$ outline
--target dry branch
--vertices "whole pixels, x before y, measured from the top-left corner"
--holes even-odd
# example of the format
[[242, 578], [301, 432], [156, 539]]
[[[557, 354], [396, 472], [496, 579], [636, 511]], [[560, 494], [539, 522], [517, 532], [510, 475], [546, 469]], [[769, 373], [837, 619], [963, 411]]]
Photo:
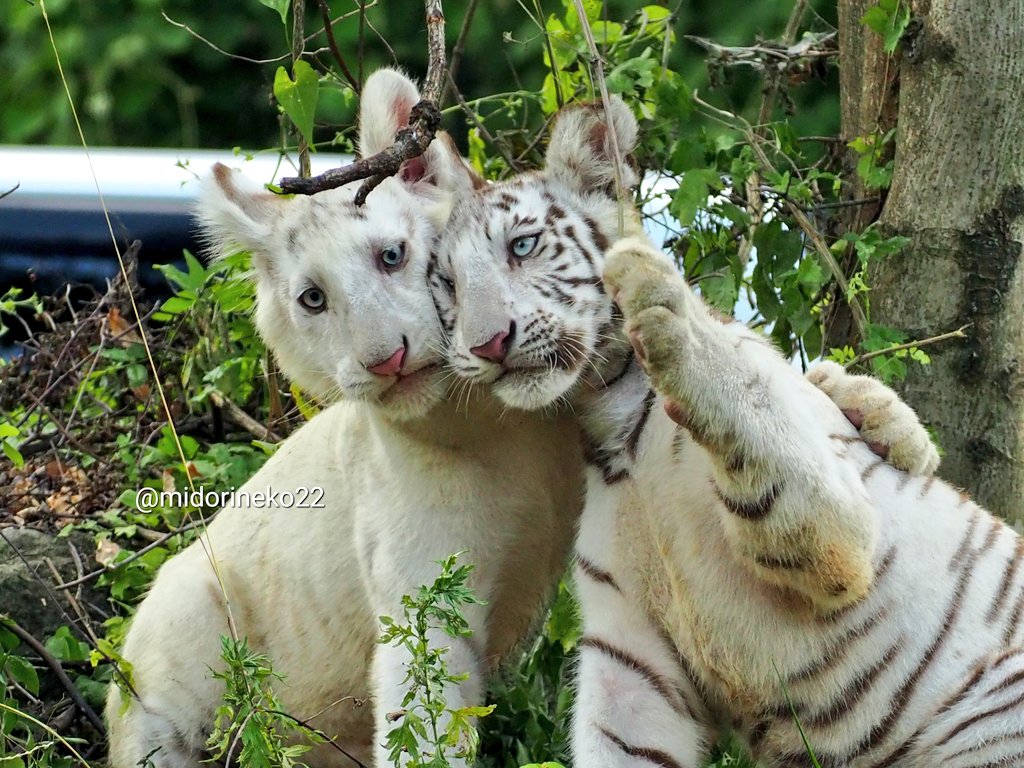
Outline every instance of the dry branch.
[[332, 169], [315, 177], [305, 178], [288, 177], [280, 181], [282, 192], [308, 195], [342, 186], [358, 180], [365, 180], [355, 197], [355, 205], [363, 205], [368, 194], [386, 178], [398, 172], [404, 162], [423, 154], [433, 139], [440, 125], [441, 114], [438, 106], [446, 79], [445, 40], [445, 21], [441, 0], [424, 0], [428, 42], [428, 70], [420, 100], [411, 111], [409, 125], [398, 132], [395, 142], [388, 148], [370, 157], [361, 159], [343, 168]]
[[27, 646], [41, 658], [54, 674], [74, 704], [96, 730], [101, 734], [106, 733], [103, 721], [89, 705], [69, 677], [58, 660], [32, 635], [9, 616], [0, 615], [0, 619], [5, 627], [15, 635]]
[[361, 92], [361, 84], [353, 75], [349, 69], [339, 49], [333, 33], [333, 28], [330, 10], [327, 0], [318, 0], [318, 5], [320, 10], [325, 33], [331, 53], [351, 88], [358, 94]]

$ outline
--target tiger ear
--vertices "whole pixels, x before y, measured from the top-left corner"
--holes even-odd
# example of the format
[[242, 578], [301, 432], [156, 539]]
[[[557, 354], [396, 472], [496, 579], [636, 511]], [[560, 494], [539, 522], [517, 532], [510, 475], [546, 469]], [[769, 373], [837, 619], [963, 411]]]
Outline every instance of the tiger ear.
[[367, 157], [384, 150], [394, 142], [398, 131], [409, 124], [411, 109], [421, 100], [417, 85], [403, 73], [395, 69], [386, 68], [375, 71], [365, 82], [360, 99], [359, 140], [360, 156]]
[[238, 171], [219, 163], [213, 165], [212, 172], [202, 182], [196, 212], [203, 238], [214, 258], [229, 255], [233, 249], [249, 250], [253, 255], [255, 264], [258, 268], [263, 257], [267, 257], [266, 245], [289, 201], [270, 192]]
[[[562, 110], [556, 121], [546, 155], [547, 172], [580, 192], [607, 191], [613, 195], [617, 165], [624, 186], [628, 188], [638, 183], [638, 175], [627, 159], [636, 146], [638, 125], [629, 107], [618, 96], [612, 96], [606, 111], [600, 103], [570, 106]], [[609, 125], [614, 129], [621, 158], [616, 158], [612, 149]]]
[[[360, 154], [364, 157], [380, 152], [393, 144], [399, 131], [408, 126], [412, 109], [420, 100], [420, 94], [414, 82], [396, 69], [382, 69], [375, 72], [367, 79], [361, 95], [360, 132]], [[469, 194], [485, 182], [463, 161], [450, 137], [440, 130], [423, 155], [405, 162], [398, 174], [399, 178], [416, 191], [417, 185], [429, 185], [460, 196]]]

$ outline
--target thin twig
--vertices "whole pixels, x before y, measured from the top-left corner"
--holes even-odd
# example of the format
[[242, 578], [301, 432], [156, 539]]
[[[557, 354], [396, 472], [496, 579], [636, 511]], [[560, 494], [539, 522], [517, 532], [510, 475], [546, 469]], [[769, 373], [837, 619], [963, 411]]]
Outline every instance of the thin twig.
[[457, 74], [469, 30], [478, 5], [478, 0], [470, 0], [464, 14], [462, 24], [456, 42], [453, 47], [448, 70], [448, 82], [441, 96], [439, 105], [443, 106], [447, 101], [448, 96], [453, 93], [456, 85], [455, 79]]
[[849, 368], [873, 358], [899, 351], [927, 346], [957, 338], [966, 338], [966, 330], [970, 328], [972, 324], [968, 323], [956, 330], [927, 338], [896, 345], [883, 349], [867, 352], [856, 357], [845, 364], [843, 368]]
[[[218, 53], [232, 59], [258, 65], [282, 62], [288, 60], [292, 54], [288, 53], [276, 57], [265, 59], [256, 59], [233, 53], [225, 50], [193, 29], [188, 25], [170, 18], [164, 10], [160, 12], [165, 21], [175, 27], [183, 30]], [[359, 9], [342, 14], [330, 20], [329, 28], [338, 23], [360, 13]], [[324, 48], [305, 52], [305, 56], [312, 57], [328, 50]], [[320, 33], [316, 32], [307, 36], [304, 42], [309, 43]], [[378, 0], [374, 0], [363, 7], [369, 8], [375, 6]]]
[[284, 178], [279, 182], [283, 193], [311, 195], [323, 191], [340, 187], [357, 180], [365, 180], [355, 196], [355, 204], [361, 206], [370, 192], [387, 178], [398, 172], [405, 161], [422, 155], [433, 139], [440, 125], [439, 103], [446, 73], [445, 50], [445, 21], [441, 0], [424, 0], [428, 43], [428, 70], [421, 96], [421, 101], [411, 109], [409, 125], [398, 132], [396, 140], [391, 146], [368, 158], [363, 158], [345, 167], [329, 170], [319, 176], [307, 178]]
[[207, 516], [205, 523], [197, 520], [165, 533], [155, 540], [141, 548], [122, 560], [91, 572], [73, 580], [59, 584], [56, 588], [60, 590], [65, 590], [88, 582], [104, 574], [113, 572], [131, 563], [175, 536], [179, 535], [212, 522], [217, 513]]
[[[83, 632], [89, 635], [94, 644], [98, 644], [98, 638], [93, 630], [87, 614], [85, 613], [74, 594], [65, 590], [64, 596], [69, 605], [76, 615]], [[55, 589], [59, 590], [64, 581], [60, 573], [50, 558], [46, 557], [44, 562], [50, 571], [55, 583]]]
[[359, 6], [358, 47], [359, 79], [361, 85], [364, 81], [365, 39], [366, 15], [366, 5], [365, 0], [357, 0]]
[[14, 185], [15, 186], [5, 192], [0, 193], [0, 200], [12, 194], [20, 188], [20, 181]]
[[[324, 739], [326, 743], [344, 756], [349, 759], [359, 768], [368, 768], [365, 764], [344, 749], [333, 739], [320, 729], [313, 726], [307, 721], [303, 720], [283, 711], [277, 710], [267, 710], [268, 714], [272, 714], [287, 718], [302, 728], [311, 732]], [[334, 703], [339, 703], [349, 697], [345, 697]]]
[[288, 59], [290, 54], [286, 54], [276, 57], [268, 59], [255, 59], [232, 53], [223, 49], [185, 24], [177, 21], [171, 18], [161, 9], [161, 15], [167, 23], [178, 28], [182, 29], [195, 38], [199, 40], [215, 51], [223, 55], [232, 59], [254, 64], [267, 64], [280, 62]]
[[[296, 64], [303, 56], [305, 43], [304, 36], [305, 8], [305, 0], [292, 0], [292, 44], [291, 57], [293, 73]], [[310, 155], [310, 150], [307, 138], [296, 125], [295, 130], [297, 142], [299, 161], [299, 173], [301, 177], [307, 177], [311, 174]], [[328, 24], [326, 29], [331, 29]]]
[[321, 15], [328, 44], [335, 61], [338, 65], [344, 76], [357, 95], [361, 92], [361, 87], [359, 82], [350, 71], [339, 49], [333, 33], [333, 23], [331, 19], [329, 6], [327, 0], [317, 0]]
[[596, 82], [606, 117], [608, 139], [612, 155], [614, 177], [618, 202], [618, 232], [620, 236], [624, 234], [624, 211], [627, 204], [626, 194], [621, 175], [622, 155], [620, 151], [617, 134], [612, 118], [610, 97], [604, 75], [604, 68], [586, 12], [583, 0], [573, 0], [577, 13], [589, 50], [591, 58], [590, 64], [592, 80]]
[[230, 417], [234, 422], [248, 431], [259, 440], [271, 442], [280, 442], [282, 438], [269, 428], [255, 420], [236, 404], [228, 398], [218, 392], [210, 392], [210, 399], [216, 407], [225, 409]]
[[466, 116], [472, 121], [482, 137], [500, 153], [510, 169], [516, 173], [520, 172], [521, 166], [494, 137], [479, 118], [474, 110], [469, 106], [460, 90], [455, 83], [449, 71], [448, 84], [448, 89]]
[[38, 655], [52, 671], [75, 705], [97, 731], [102, 735], [106, 733], [104, 723], [94, 710], [90, 707], [62, 667], [59, 661], [33, 636], [12, 618], [4, 614], [0, 614], [0, 622]]

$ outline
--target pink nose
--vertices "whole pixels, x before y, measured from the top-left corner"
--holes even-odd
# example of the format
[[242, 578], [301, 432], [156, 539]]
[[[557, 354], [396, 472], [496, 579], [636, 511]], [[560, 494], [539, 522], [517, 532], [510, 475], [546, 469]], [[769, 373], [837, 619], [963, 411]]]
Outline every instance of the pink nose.
[[471, 353], [478, 357], [497, 363], [501, 363], [506, 357], [511, 341], [511, 335], [509, 331], [501, 331], [484, 344], [471, 348]]
[[399, 348], [387, 359], [373, 365], [366, 366], [368, 371], [381, 376], [394, 376], [400, 373], [407, 347], [403, 346]]

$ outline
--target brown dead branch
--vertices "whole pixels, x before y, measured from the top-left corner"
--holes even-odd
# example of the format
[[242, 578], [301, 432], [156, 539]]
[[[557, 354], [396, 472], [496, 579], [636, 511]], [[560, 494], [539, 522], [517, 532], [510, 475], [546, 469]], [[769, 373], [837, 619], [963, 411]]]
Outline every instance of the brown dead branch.
[[103, 721], [89, 705], [66, 673], [58, 660], [32, 635], [11, 618], [7, 616], [0, 615], [0, 619], [6, 628], [19, 638], [22, 642], [38, 655], [54, 674], [74, 704], [96, 730], [101, 734], [106, 733]]
[[350, 86], [358, 95], [361, 91], [361, 85], [351, 72], [348, 67], [339, 49], [333, 33], [333, 29], [329, 6], [327, 0], [318, 0], [318, 4], [321, 15], [325, 33], [332, 55]]
[[445, 21], [441, 0], [424, 0], [428, 41], [428, 70], [420, 101], [411, 111], [409, 125], [398, 133], [394, 144], [373, 156], [361, 159], [343, 168], [332, 169], [315, 177], [305, 178], [288, 177], [281, 180], [280, 187], [284, 193], [310, 195], [345, 185], [358, 180], [365, 180], [355, 197], [355, 205], [363, 205], [368, 194], [386, 178], [398, 172], [403, 163], [424, 153], [438, 130], [441, 117], [438, 106], [446, 79], [445, 40]]

